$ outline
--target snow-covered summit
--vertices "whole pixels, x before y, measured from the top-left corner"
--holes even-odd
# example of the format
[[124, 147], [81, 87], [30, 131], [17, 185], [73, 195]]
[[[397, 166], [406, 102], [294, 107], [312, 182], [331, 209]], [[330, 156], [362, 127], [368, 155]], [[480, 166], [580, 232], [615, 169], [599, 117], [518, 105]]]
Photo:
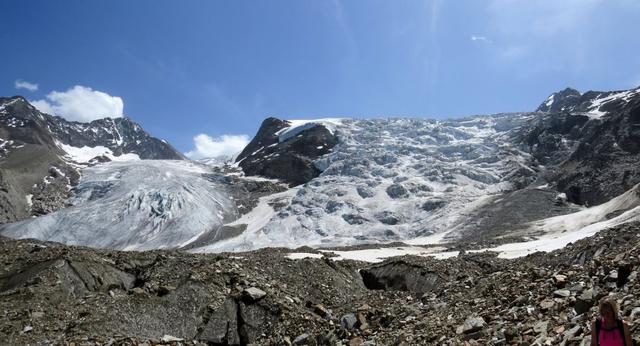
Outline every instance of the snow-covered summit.
[[568, 88], [550, 95], [537, 109], [537, 111], [552, 113], [556, 113], [563, 112], [567, 113], [572, 112], [584, 114], [593, 119], [599, 118], [605, 115], [610, 111], [628, 102], [634, 98], [640, 96], [640, 87], [628, 90], [603, 92], [599, 91], [589, 91], [583, 94], [574, 89]]

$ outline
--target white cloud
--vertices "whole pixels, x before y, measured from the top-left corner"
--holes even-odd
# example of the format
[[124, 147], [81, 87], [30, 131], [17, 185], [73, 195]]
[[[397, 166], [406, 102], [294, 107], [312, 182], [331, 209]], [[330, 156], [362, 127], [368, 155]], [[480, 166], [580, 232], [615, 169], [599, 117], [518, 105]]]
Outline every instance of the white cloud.
[[250, 140], [248, 135], [226, 135], [216, 138], [211, 137], [205, 134], [199, 134], [193, 138], [195, 147], [195, 149], [184, 154], [189, 158], [194, 159], [210, 158], [222, 156], [230, 156], [241, 152]]
[[18, 79], [20, 80], [16, 80], [14, 85], [16, 89], [24, 89], [33, 92], [38, 90], [38, 84], [34, 83], [32, 83]]
[[488, 37], [482, 36], [472, 36], [469, 38], [473, 41], [478, 41], [490, 43], [492, 41], [487, 38]]
[[55, 110], [51, 104], [48, 101], [44, 100], [37, 100], [35, 101], [30, 101], [31, 104], [35, 107], [41, 112], [53, 115], [57, 115]]
[[72, 88], [64, 92], [54, 91], [46, 95], [46, 99], [33, 101], [32, 104], [41, 111], [50, 114], [61, 116], [68, 120], [73, 121], [86, 122], [107, 117], [114, 118], [123, 117], [123, 100], [119, 97], [110, 95], [106, 93], [82, 86], [77, 85]]

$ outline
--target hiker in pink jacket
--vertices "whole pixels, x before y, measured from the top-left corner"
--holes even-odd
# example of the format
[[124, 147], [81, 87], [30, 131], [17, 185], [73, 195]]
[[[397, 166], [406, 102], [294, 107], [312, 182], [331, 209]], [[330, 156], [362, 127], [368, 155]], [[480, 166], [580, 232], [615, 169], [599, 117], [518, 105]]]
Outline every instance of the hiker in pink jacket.
[[619, 317], [618, 308], [616, 301], [610, 298], [604, 298], [599, 304], [600, 315], [592, 324], [591, 329], [592, 333], [591, 346], [631, 346], [633, 345], [628, 325]]

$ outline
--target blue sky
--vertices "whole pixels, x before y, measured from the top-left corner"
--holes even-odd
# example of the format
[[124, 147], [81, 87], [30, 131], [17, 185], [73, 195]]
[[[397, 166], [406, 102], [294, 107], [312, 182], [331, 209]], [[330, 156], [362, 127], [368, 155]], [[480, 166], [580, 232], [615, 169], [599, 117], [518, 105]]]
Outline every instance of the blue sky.
[[76, 120], [90, 120], [92, 110], [130, 116], [154, 136], [165, 138], [183, 152], [194, 151], [194, 136], [199, 147], [194, 156], [231, 151], [247, 139], [236, 135], [253, 136], [265, 116], [298, 119], [337, 116], [362, 117], [406, 116], [440, 118], [500, 112], [532, 110], [552, 92], [570, 85], [582, 91], [624, 89], [640, 85], [640, 0], [581, 0], [393, 1], [379, 0], [150, 1], [31, 1], [5, 0], [0, 9], [0, 41], [3, 47], [0, 60], [0, 95], [21, 94], [47, 110]]

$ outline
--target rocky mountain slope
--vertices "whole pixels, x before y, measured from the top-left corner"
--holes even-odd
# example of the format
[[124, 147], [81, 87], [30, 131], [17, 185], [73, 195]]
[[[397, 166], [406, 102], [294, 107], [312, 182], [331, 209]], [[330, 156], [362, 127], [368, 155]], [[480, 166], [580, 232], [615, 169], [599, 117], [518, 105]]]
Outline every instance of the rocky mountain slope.
[[238, 254], [194, 254], [172, 251], [123, 252], [75, 247], [35, 241], [0, 238], [0, 295], [0, 339], [13, 344], [41, 344], [194, 345], [461, 345], [553, 344], [564, 345], [590, 345], [590, 321], [596, 316], [598, 299], [608, 296], [620, 302], [622, 316], [632, 324], [631, 330], [635, 340], [640, 341], [640, 282], [638, 277], [640, 260], [640, 223], [633, 223], [610, 229], [551, 253], [539, 253], [513, 260], [496, 258], [492, 253], [464, 253], [446, 260], [407, 256], [376, 264], [338, 259], [328, 251], [313, 258], [292, 259], [288, 250], [274, 248]]
[[[562, 93], [552, 95], [546, 103], [540, 106], [538, 110], [544, 110], [548, 107], [552, 112], [539, 118], [523, 131], [523, 142], [535, 158], [542, 164], [551, 166], [547, 175], [556, 185], [559, 190], [567, 194], [569, 201], [584, 205], [593, 205], [600, 204], [628, 190], [640, 181], [640, 172], [637, 163], [640, 158], [640, 88], [631, 90], [610, 92], [595, 92], [591, 91], [579, 96], [574, 92], [567, 96]], [[555, 112], [561, 104], [561, 109]]]
[[69, 122], [59, 117], [50, 116], [39, 111], [20, 96], [8, 98], [0, 98], [0, 224], [49, 213], [65, 206], [67, 198], [71, 197], [70, 188], [78, 183], [79, 175], [77, 167], [113, 160], [148, 159], [184, 159], [183, 155], [164, 142], [150, 136], [138, 125], [128, 118], [102, 119], [87, 123]]

